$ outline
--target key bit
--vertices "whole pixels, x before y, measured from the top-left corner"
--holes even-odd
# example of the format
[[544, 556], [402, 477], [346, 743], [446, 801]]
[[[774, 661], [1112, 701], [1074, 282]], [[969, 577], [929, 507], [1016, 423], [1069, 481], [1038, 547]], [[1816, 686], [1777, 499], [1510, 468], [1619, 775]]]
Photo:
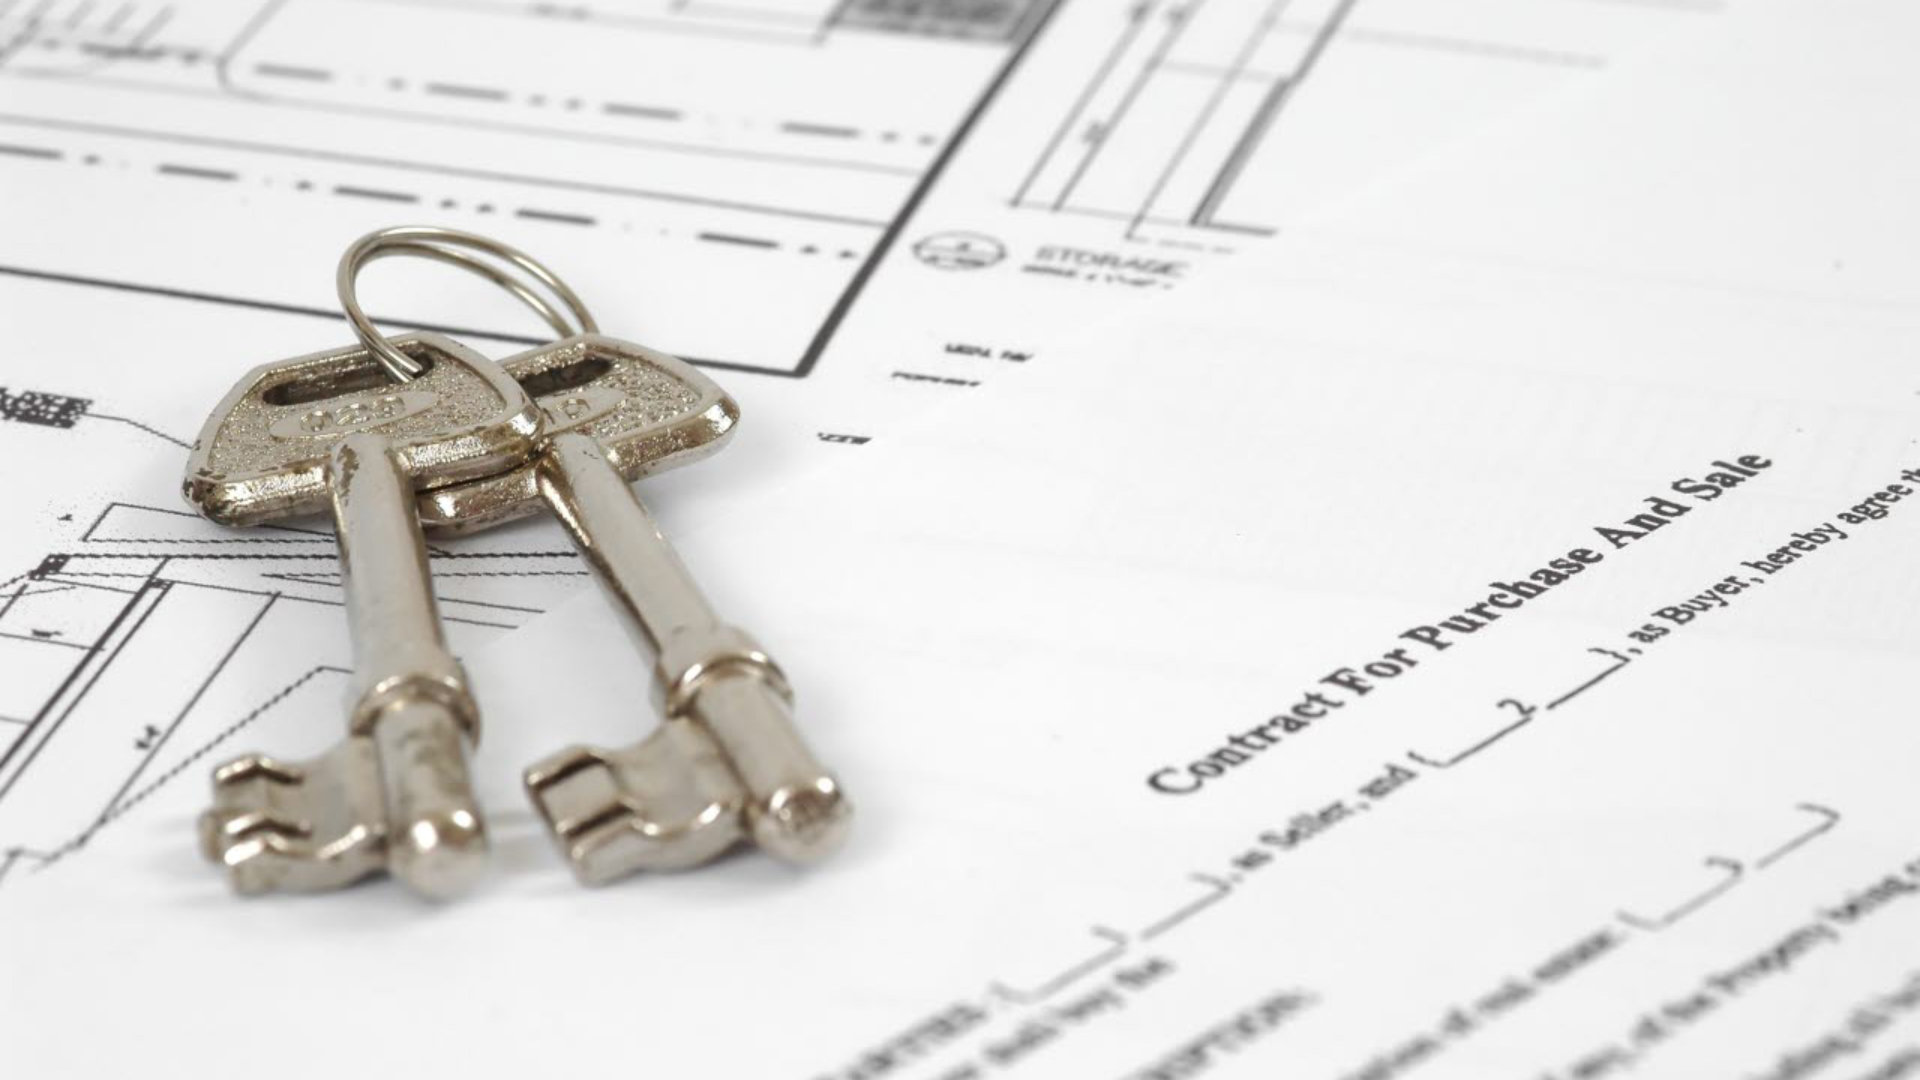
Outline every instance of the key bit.
[[663, 726], [644, 742], [624, 750], [574, 748], [526, 770], [526, 787], [582, 882], [600, 883], [637, 870], [682, 868], [708, 861], [745, 838], [789, 862], [812, 862], [834, 851], [844, 838], [852, 810], [835, 778], [814, 758], [792, 722], [792, 693], [780, 669], [752, 639], [719, 620], [628, 481], [712, 454], [730, 436], [738, 408], [710, 379], [683, 361], [641, 346], [596, 334], [581, 334], [501, 362], [546, 412], [543, 449], [531, 464], [504, 475], [422, 493], [422, 524], [437, 531], [466, 532], [547, 508], [557, 514], [645, 651], [656, 657], [655, 685]]
[[532, 800], [582, 883], [603, 884], [640, 870], [677, 870], [702, 865], [741, 842], [745, 793], [712, 740], [695, 725], [670, 722], [639, 743], [620, 751], [572, 746], [525, 770], [525, 783]]
[[262, 755], [248, 755], [221, 766], [214, 772], [214, 806], [200, 817], [202, 852], [209, 860], [228, 866], [235, 890], [247, 895], [276, 891], [316, 891], [342, 887], [379, 869], [384, 862], [385, 825], [377, 763], [370, 739], [349, 738], [318, 759], [286, 764]]
[[516, 383], [488, 361], [437, 335], [417, 334], [393, 342], [427, 371], [404, 386], [393, 385], [364, 348], [337, 350], [259, 368], [242, 380], [209, 421], [189, 461], [186, 496], [204, 515], [226, 524], [253, 524], [325, 509], [335, 518], [355, 661], [346, 740], [318, 759], [285, 765], [257, 755], [239, 759], [215, 771], [215, 805], [201, 820], [202, 847], [242, 892], [330, 890], [384, 869], [427, 898], [447, 898], [470, 888], [485, 867], [486, 836], [468, 776], [467, 754], [478, 733], [478, 715], [459, 664], [446, 647], [434, 602], [415, 505], [416, 489], [501, 475], [529, 457], [540, 429], [538, 412]]

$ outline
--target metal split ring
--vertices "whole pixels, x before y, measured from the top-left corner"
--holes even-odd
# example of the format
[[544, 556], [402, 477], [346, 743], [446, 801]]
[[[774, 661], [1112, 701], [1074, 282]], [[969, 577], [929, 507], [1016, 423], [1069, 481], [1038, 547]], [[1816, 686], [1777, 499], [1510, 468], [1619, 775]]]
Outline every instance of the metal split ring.
[[[341, 306], [357, 337], [395, 381], [405, 383], [425, 373], [426, 367], [394, 346], [380, 333], [359, 305], [356, 279], [367, 264], [379, 258], [401, 255], [429, 258], [471, 271], [514, 295], [535, 312], [561, 337], [598, 332], [597, 324], [577, 295], [556, 274], [528, 255], [499, 241], [464, 231], [432, 226], [397, 226], [371, 232], [352, 243], [343, 254], [337, 268], [336, 287]], [[494, 263], [467, 253], [476, 251], [510, 265], [540, 283], [559, 303], [559, 307]]]

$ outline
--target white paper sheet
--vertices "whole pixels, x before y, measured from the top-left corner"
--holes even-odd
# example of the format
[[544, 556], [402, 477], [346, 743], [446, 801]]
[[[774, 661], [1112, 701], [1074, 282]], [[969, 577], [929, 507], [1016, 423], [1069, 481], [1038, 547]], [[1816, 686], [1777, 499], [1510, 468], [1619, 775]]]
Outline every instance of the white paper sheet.
[[1920, 178], [1920, 141], [1902, 120], [1909, 77], [1906, 51], [1920, 18], [1909, 6], [1853, 2], [1813, 10], [1769, 3], [1745, 5], [1720, 34], [1649, 48], [1600, 93], [1560, 98], [1564, 108], [1525, 113], [1426, 157], [1409, 169], [1336, 205], [1312, 224], [1356, 239], [1513, 263], [1579, 278], [1664, 282], [1688, 296], [1782, 297], [1885, 310], [1910, 310], [1920, 295], [1920, 259], [1909, 239], [1920, 226], [1920, 211], [1905, 195]]
[[[1849, 366], [1850, 405], [1751, 383], [1685, 391], [1607, 373], [1543, 373], [1521, 355], [1459, 360], [1331, 345], [1250, 317], [1254, 287], [1105, 343], [1113, 377], [1038, 380], [987, 417], [960, 417], [736, 530], [706, 530], [683, 545], [723, 611], [762, 634], [801, 687], [801, 722], [860, 802], [860, 833], [838, 862], [796, 873], [749, 854], [708, 871], [578, 891], [514, 796], [515, 767], [565, 742], [629, 743], [646, 729], [644, 671], [592, 595], [471, 659], [495, 721], [481, 753], [502, 873], [479, 897], [437, 912], [379, 886], [323, 898], [236, 904], [184, 847], [195, 792], [183, 785], [8, 897], [6, 1009], [17, 1054], [91, 1068], [212, 1053], [318, 1077], [378, 1054], [387, 1068], [649, 1068], [730, 1076], [1585, 1076], [1761, 1076], [1833, 1039], [1850, 1077], [1910, 1055], [1920, 913], [1907, 658], [1920, 631], [1911, 559], [1920, 496], [1870, 506], [1873, 492], [1916, 491], [1911, 374], [1889, 350]], [[289, 754], [323, 746], [332, 731], [269, 717], [241, 737]], [[80, 1040], [95, 1015], [114, 1017], [118, 1040]], [[1573, 312], [1539, 306], [1514, 315], [1548, 328]], [[307, 1022], [354, 1037], [302, 1043]], [[1675, 487], [1716, 474], [1716, 499]]]
[[[1728, 369], [1712, 384], [1541, 365], [1564, 326], [1584, 326], [1592, 355], [1644, 348], [1642, 325], [1598, 320], [1579, 291], [1531, 296], [1504, 313], [1543, 345], [1478, 353], [1341, 345], [1342, 328], [1416, 306], [1308, 286], [1283, 262], [1237, 287], [1172, 302], [1152, 324], [1092, 342], [983, 413], [960, 413], [734, 527], [683, 536], [683, 550], [723, 611], [764, 638], [800, 687], [800, 721], [859, 801], [861, 831], [839, 861], [801, 873], [749, 854], [703, 872], [582, 891], [573, 886], [513, 788], [517, 767], [568, 741], [623, 745], [646, 730], [644, 670], [593, 595], [470, 658], [495, 721], [479, 758], [501, 857], [498, 881], [464, 904], [430, 912], [383, 886], [312, 900], [235, 903], [185, 849], [194, 793], [178, 787], [8, 897], [2, 1015], [33, 1017], [11, 1043], [24, 1058], [93, 1069], [212, 1053], [318, 1077], [378, 1058], [388, 1070], [637, 1068], [727, 1076], [867, 1077], [1116, 1076], [1895, 1076], [1915, 1054], [1920, 879], [1911, 774], [1919, 744], [1906, 672], [1920, 629], [1912, 549], [1920, 503], [1915, 477], [1913, 377], [1898, 348], [1906, 327], [1860, 318], [1836, 341], [1818, 305], [1777, 304], [1769, 321], [1674, 316], [1656, 285], [1603, 307], [1674, 328], [1666, 364], [1704, 370], [1762, 340], [1805, 362]], [[267, 716], [243, 738], [296, 756], [331, 739], [332, 730]], [[80, 1039], [99, 1014], [115, 1017], [117, 1040]], [[307, 1040], [306, 1022], [355, 1037]]]
[[[860, 833], [840, 861], [802, 875], [749, 855], [702, 873], [579, 892], [514, 790], [518, 767], [567, 741], [627, 742], [645, 731], [644, 677], [593, 596], [471, 658], [493, 720], [481, 757], [502, 872], [472, 903], [428, 912], [387, 886], [316, 900], [234, 903], [188, 848], [200, 760], [43, 873], [15, 860], [0, 919], [9, 1055], [48, 1072], [277, 1070], [281, 1072], [640, 1069], [728, 1076], [1658, 1076], [1897, 1077], [1917, 1053], [1912, 700], [1901, 679], [1915, 643], [1912, 496], [1857, 524], [1841, 517], [1916, 467], [1906, 308], [1531, 271], [1520, 261], [1401, 254], [1321, 236], [1213, 296], [1178, 299], [1152, 324], [1078, 348], [1013, 392], [739, 519], [676, 533], [722, 610], [766, 639], [800, 686], [802, 723], [860, 803]], [[258, 746], [297, 756], [332, 739], [328, 700], [253, 714], [211, 754]], [[1511, 610], [1493, 597], [1579, 547], [1603, 558]], [[1440, 651], [1404, 635], [1451, 618], [1489, 622]], [[1711, 502], [1672, 489], [1676, 479], [1755, 472]], [[1649, 513], [1665, 523], [1615, 550], [1598, 531]], [[1198, 793], [1157, 792], [1192, 782], [1197, 761], [1219, 768]]]

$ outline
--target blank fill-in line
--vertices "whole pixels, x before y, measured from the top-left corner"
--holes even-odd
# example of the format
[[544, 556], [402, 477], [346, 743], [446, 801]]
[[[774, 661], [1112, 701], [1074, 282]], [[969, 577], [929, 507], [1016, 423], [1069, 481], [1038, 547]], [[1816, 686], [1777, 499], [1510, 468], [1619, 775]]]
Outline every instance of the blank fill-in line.
[[162, 163], [156, 170], [160, 174], [231, 182], [237, 180], [238, 176], [237, 172], [192, 166]]
[[409, 193], [342, 185], [337, 185], [332, 190], [335, 195], [394, 202], [415, 203], [419, 201], [419, 196]]
[[9, 144], [0, 144], [0, 154], [46, 160], [60, 160], [64, 158], [64, 153], [57, 149]]
[[332, 81], [333, 73], [323, 69], [271, 63], [259, 63], [254, 66], [255, 73], [264, 76], [316, 82]]

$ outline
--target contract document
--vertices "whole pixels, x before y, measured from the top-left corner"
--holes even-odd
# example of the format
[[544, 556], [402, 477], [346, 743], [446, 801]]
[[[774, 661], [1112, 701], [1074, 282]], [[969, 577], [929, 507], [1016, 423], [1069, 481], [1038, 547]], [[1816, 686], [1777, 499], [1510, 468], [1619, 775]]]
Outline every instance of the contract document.
[[[645, 667], [593, 592], [467, 658], [491, 719], [477, 765], [504, 872], [461, 906], [427, 912], [392, 888], [235, 904], [188, 848], [196, 786], [173, 785], [72, 859], [11, 883], [0, 934], [9, 1053], [89, 1071], [157, 1061], [271, 1060], [288, 1075], [332, 1076], [377, 1054], [386, 1069], [633, 1067], [737, 1077], [1457, 1077], [1888, 1078], [1920, 1062], [1920, 833], [1911, 774], [1920, 749], [1909, 660], [1920, 638], [1920, 578], [1908, 557], [1920, 528], [1919, 418], [1904, 326], [1858, 319], [1835, 346], [1812, 317], [1675, 326], [1677, 381], [1535, 361], [1572, 325], [1596, 357], [1612, 332], [1574, 291], [1507, 310], [1540, 344], [1469, 355], [1457, 340], [1423, 350], [1342, 343], [1343, 328], [1415, 305], [1307, 280], [1338, 253], [1305, 245], [1229, 284], [1169, 300], [1150, 324], [1088, 339], [990, 410], [956, 410], [859, 467], [821, 475], [774, 506], [678, 538], [720, 610], [767, 641], [799, 688], [799, 721], [859, 804], [859, 833], [837, 861], [800, 873], [749, 853], [703, 872], [578, 890], [517, 791], [517, 769], [566, 743], [625, 746], [650, 729]], [[269, 712], [214, 748], [307, 754], [334, 734]], [[1728, 365], [1758, 334], [1802, 364]], [[1658, 286], [1612, 303], [1663, 320]], [[1366, 255], [1385, 281], [1426, 277]]]

